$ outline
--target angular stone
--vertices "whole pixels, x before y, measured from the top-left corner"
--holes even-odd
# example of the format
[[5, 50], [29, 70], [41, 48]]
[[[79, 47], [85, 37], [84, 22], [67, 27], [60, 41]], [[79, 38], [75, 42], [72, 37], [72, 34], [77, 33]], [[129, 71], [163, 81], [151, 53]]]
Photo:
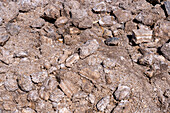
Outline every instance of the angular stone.
[[23, 58], [28, 56], [28, 53], [24, 51], [21, 51], [17, 53], [14, 53], [13, 57], [18, 58]]
[[48, 91], [47, 91], [45, 87], [41, 87], [39, 91], [39, 96], [41, 99], [48, 100], [50, 96], [50, 92]]
[[96, 51], [97, 51], [97, 50], [99, 46], [99, 44], [96, 39], [92, 39], [94, 40], [90, 40], [85, 43], [81, 48], [80, 46], [80, 58], [84, 58], [92, 54]]
[[5, 44], [9, 39], [10, 38], [9, 35], [1, 35], [0, 38], [0, 46], [4, 46]]
[[165, 43], [161, 48], [161, 53], [162, 51], [163, 56], [169, 60], [170, 60], [170, 41], [169, 43]]
[[92, 105], [95, 101], [95, 95], [91, 94], [90, 95], [89, 93], [88, 98], [91, 104], [92, 102]]
[[133, 39], [132, 40], [137, 44], [147, 42], [151, 42], [152, 40], [153, 31], [148, 29], [149, 30], [145, 29], [136, 29], [138, 30], [133, 30], [133, 34], [132, 35]]
[[69, 31], [71, 32], [69, 33], [73, 35], [74, 34], [79, 34], [80, 32], [80, 30], [78, 28], [74, 27], [70, 27]]
[[3, 106], [4, 110], [11, 111], [9, 110], [14, 110], [16, 108], [16, 104], [14, 102], [10, 101], [5, 101], [4, 103], [3, 101]]
[[36, 110], [35, 108], [36, 112], [42, 112], [43, 111], [45, 113], [51, 112], [50, 113], [53, 111], [52, 104], [48, 102], [41, 100], [39, 100], [36, 104]]
[[61, 27], [67, 23], [68, 21], [69, 20], [65, 17], [59, 17], [55, 22], [55, 26], [60, 27]]
[[170, 31], [169, 33], [170, 29], [170, 26], [169, 28], [170, 24], [170, 21], [165, 20], [161, 19], [162, 20], [159, 20], [155, 23], [154, 28], [154, 37], [158, 39], [160, 41], [158, 42], [159, 46], [160, 46], [167, 42], [168, 42], [170, 35]]
[[80, 22], [78, 27], [81, 28], [85, 28], [83, 29], [87, 28], [91, 28], [93, 25], [93, 23], [92, 18], [88, 17], [86, 17]]
[[82, 10], [78, 9], [80, 10], [75, 9], [71, 10], [71, 11], [73, 22], [73, 24], [76, 26], [78, 26], [81, 21], [86, 17], [88, 17], [88, 14], [86, 10], [84, 9], [80, 9]]
[[43, 17], [44, 18], [48, 20], [52, 19], [56, 19], [56, 18], [60, 17], [60, 8], [55, 6], [56, 5], [50, 5], [52, 4], [48, 5], [47, 5], [44, 10], [44, 14], [42, 15]]
[[43, 72], [39, 72], [31, 74], [32, 81], [36, 83], [38, 83], [42, 82], [47, 78], [48, 74], [46, 71], [41, 71]]
[[71, 51], [65, 50], [63, 55], [59, 58], [59, 62], [58, 63], [60, 64], [65, 62], [65, 61], [71, 53]]
[[139, 64], [144, 65], [152, 65], [154, 61], [154, 58], [153, 54], [145, 54], [145, 55], [138, 59], [139, 63]]
[[130, 94], [130, 87], [126, 86], [119, 85], [117, 90], [116, 90], [114, 94], [116, 98], [116, 100], [122, 100], [126, 98], [128, 98], [128, 97]]
[[6, 23], [14, 19], [15, 17], [16, 19], [16, 17], [19, 13], [19, 11], [18, 6], [16, 2], [10, 2], [5, 6], [1, 6], [0, 14], [5, 23]]
[[0, 16], [0, 27], [2, 25], [3, 21], [3, 20]]
[[23, 108], [22, 111], [22, 113], [36, 113], [33, 109], [29, 108]]
[[97, 12], [104, 12], [108, 9], [106, 9], [106, 5], [105, 2], [101, 2], [96, 4], [95, 5], [93, 8], [94, 11]]
[[99, 20], [99, 23], [100, 25], [105, 27], [106, 26], [112, 26], [113, 25], [114, 17], [112, 16], [105, 16]]
[[108, 38], [105, 40], [105, 44], [109, 46], [118, 46], [120, 43], [120, 39], [115, 37], [110, 37], [112, 38]]
[[7, 78], [4, 84], [5, 88], [9, 91], [14, 91], [18, 89], [18, 86], [16, 78], [12, 77], [7, 77]]
[[85, 68], [83, 69], [79, 72], [81, 76], [82, 76], [93, 81], [94, 80], [96, 80], [100, 78], [100, 73], [95, 71], [88, 68]]
[[40, 18], [36, 19], [34, 19], [31, 24], [31, 27], [36, 28], [40, 28], [44, 26], [45, 22], [45, 20]]
[[103, 38], [113, 37], [112, 32], [111, 30], [105, 29], [103, 34]]
[[124, 23], [132, 19], [133, 18], [131, 12], [125, 10], [121, 10], [120, 9], [113, 11], [113, 12], [117, 19], [119, 23]]
[[37, 90], [33, 90], [29, 92], [27, 98], [28, 100], [33, 101], [37, 101], [39, 97], [38, 92]]
[[78, 35], [71, 35], [73, 36], [69, 35], [65, 35], [64, 38], [64, 42], [68, 45], [74, 45], [78, 44], [78, 43], [80, 40], [80, 36]]
[[18, 79], [18, 83], [22, 90], [27, 91], [28, 91], [32, 90], [33, 86], [33, 84], [31, 80], [31, 77], [26, 75], [20, 75]]
[[61, 109], [60, 108], [59, 113], [71, 113], [71, 111], [70, 111], [66, 108], [65, 107]]
[[129, 21], [127, 22], [126, 22], [125, 26], [125, 30], [128, 32], [132, 32], [132, 30], [137, 29], [137, 24], [133, 23], [135, 22]]
[[79, 55], [76, 53], [72, 55], [66, 59], [66, 66], [68, 67], [72, 67], [74, 63], [76, 63], [79, 59]]
[[110, 102], [110, 96], [107, 96], [103, 98], [96, 104], [98, 105], [96, 105], [98, 110], [100, 111], [104, 111], [107, 106]]
[[14, 35], [16, 35], [20, 32], [21, 28], [21, 27], [16, 24], [12, 23], [9, 23], [6, 25], [6, 29], [9, 34], [13, 36]]
[[170, 15], [170, 1], [165, 1], [164, 4], [167, 14]]
[[52, 92], [49, 99], [54, 102], [58, 102], [57, 103], [61, 100], [62, 100], [63, 97], [64, 99], [64, 94], [61, 90], [56, 87]]
[[71, 98], [73, 94], [77, 92], [78, 89], [77, 88], [74, 84], [67, 80], [62, 80], [60, 84], [59, 85], [63, 92], [70, 98]]

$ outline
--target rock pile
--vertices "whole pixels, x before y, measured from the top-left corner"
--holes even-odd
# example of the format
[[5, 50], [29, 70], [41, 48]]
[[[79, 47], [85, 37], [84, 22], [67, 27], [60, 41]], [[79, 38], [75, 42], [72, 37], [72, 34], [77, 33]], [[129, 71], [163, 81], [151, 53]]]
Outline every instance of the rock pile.
[[0, 113], [62, 113], [118, 113], [122, 112], [127, 113], [133, 113], [137, 112], [146, 113], [168, 113], [170, 110], [170, 45], [170, 0], [1, 0], [0, 5], [0, 96]]

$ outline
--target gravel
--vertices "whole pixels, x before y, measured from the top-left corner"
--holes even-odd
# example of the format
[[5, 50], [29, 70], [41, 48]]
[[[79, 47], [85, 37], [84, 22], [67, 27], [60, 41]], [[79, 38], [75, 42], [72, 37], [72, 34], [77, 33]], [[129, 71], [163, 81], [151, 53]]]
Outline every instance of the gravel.
[[0, 3], [0, 112], [7, 113], [58, 113], [117, 113], [121, 112], [126, 113], [167, 113], [170, 111], [169, 102], [170, 94], [169, 83], [170, 79], [169, 44], [170, 31], [169, 0], [1, 0]]

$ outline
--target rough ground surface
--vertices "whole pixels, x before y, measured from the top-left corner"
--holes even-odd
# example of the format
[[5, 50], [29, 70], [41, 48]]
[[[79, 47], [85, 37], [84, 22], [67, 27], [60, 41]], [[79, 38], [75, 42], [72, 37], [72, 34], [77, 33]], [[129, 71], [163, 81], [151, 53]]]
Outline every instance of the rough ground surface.
[[170, 1], [162, 0], [1, 0], [0, 5], [0, 113], [91, 113], [166, 113], [170, 112], [170, 30]]

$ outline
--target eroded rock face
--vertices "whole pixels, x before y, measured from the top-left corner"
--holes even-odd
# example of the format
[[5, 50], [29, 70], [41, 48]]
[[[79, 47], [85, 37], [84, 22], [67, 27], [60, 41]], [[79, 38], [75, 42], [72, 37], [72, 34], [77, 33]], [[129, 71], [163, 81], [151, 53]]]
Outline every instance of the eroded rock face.
[[170, 78], [169, 73], [169, 58], [170, 21], [169, 10], [169, 0], [79, 0], [1, 0], [0, 5], [0, 112], [19, 113], [41, 113], [95, 113], [99, 112], [108, 113], [112, 112], [117, 113], [121, 112], [126, 113], [134, 113], [138, 112], [145, 113], [165, 113], [169, 112], [169, 100], [170, 96], [169, 85]]

